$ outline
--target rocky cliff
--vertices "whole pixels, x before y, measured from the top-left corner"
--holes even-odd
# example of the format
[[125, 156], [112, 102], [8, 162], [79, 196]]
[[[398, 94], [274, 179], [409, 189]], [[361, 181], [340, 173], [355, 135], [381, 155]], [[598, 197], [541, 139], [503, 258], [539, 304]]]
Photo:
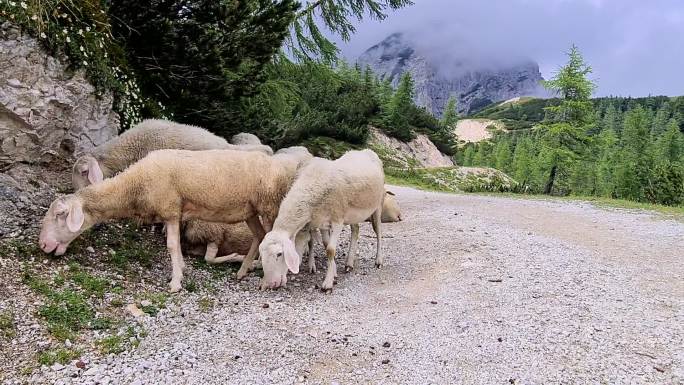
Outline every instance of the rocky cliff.
[[70, 73], [62, 61], [45, 53], [41, 48], [39, 42], [6, 23], [0, 26], [0, 166], [4, 168], [17, 162], [30, 163], [45, 163], [60, 158], [68, 158], [76, 151], [86, 149], [102, 143], [117, 134], [119, 125], [117, 116], [112, 110], [112, 96], [96, 96], [94, 88], [85, 79], [82, 72]]
[[108, 95], [97, 95], [92, 85], [87, 82], [81, 72], [71, 73], [63, 61], [44, 52], [39, 42], [9, 24], [0, 24], [0, 239], [9, 236], [16, 237], [23, 229], [34, 227], [55, 193], [55, 186], [67, 189], [69, 172], [65, 172], [75, 151], [84, 150], [100, 144], [117, 134], [119, 125], [117, 116], [112, 110], [112, 97]]
[[463, 114], [474, 112], [494, 102], [506, 100], [515, 97], [530, 95], [542, 95], [543, 91], [539, 84], [542, 77], [537, 64], [532, 61], [522, 61], [512, 64], [489, 64], [484, 62], [474, 63], [468, 57], [444, 59], [447, 55], [439, 55], [434, 51], [421, 48], [420, 43], [414, 42], [402, 33], [395, 33], [363, 53], [357, 61], [363, 66], [369, 65], [380, 77], [391, 79], [393, 85], [396, 86], [402, 74], [407, 71], [411, 73], [415, 83], [415, 100], [418, 105], [423, 106], [440, 117], [449, 97], [454, 94], [458, 99], [459, 112]]

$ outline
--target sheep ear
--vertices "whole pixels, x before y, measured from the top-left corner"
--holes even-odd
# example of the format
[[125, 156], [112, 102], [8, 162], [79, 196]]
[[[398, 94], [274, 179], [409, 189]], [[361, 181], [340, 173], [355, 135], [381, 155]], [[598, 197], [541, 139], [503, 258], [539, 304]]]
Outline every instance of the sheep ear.
[[96, 159], [91, 157], [88, 161], [88, 179], [92, 185], [93, 184], [103, 181], [103, 173]]
[[299, 271], [300, 259], [293, 241], [288, 239], [283, 242], [283, 250], [285, 262], [288, 268], [292, 273], [297, 274]]
[[70, 204], [69, 211], [66, 220], [67, 227], [70, 232], [74, 233], [79, 231], [83, 225], [84, 221], [84, 214], [80, 202], [72, 201]]
[[395, 196], [395, 193], [392, 192], [388, 190], [386, 190], [386, 194], [388, 194], [394, 196]]

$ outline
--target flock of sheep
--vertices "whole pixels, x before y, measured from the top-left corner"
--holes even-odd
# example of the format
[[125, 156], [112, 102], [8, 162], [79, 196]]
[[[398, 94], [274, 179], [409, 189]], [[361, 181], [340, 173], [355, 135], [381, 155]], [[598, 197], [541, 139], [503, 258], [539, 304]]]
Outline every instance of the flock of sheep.
[[303, 256], [308, 255], [308, 271], [316, 272], [313, 250], [314, 239], [320, 238], [326, 250], [328, 271], [320, 289], [331, 290], [337, 273], [335, 257], [339, 236], [344, 225], [351, 225], [351, 240], [346, 265], [348, 271], [355, 268], [360, 222], [371, 221], [376, 235], [376, 267], [383, 265], [381, 246], [381, 223], [401, 220], [399, 208], [391, 193], [385, 190], [382, 162], [372, 150], [350, 151], [334, 161], [313, 157], [306, 148], [298, 146], [281, 149], [275, 153], [252, 134], [243, 133], [233, 136], [231, 143], [201, 128], [162, 120], [146, 120], [117, 137], [78, 158], [73, 167], [72, 180], [76, 192], [53, 200], [44, 218], [39, 238], [40, 247], [44, 252], [62, 255], [73, 240], [86, 230], [101, 222], [116, 218], [133, 218], [145, 223], [165, 223], [167, 245], [172, 265], [171, 292], [179, 292], [185, 266], [181, 249], [181, 232], [185, 239], [186, 253], [195, 254], [203, 252], [207, 263], [243, 262], [236, 276], [241, 280], [256, 266], [258, 256], [264, 273], [260, 288], [277, 288], [286, 284], [288, 271], [297, 274]]

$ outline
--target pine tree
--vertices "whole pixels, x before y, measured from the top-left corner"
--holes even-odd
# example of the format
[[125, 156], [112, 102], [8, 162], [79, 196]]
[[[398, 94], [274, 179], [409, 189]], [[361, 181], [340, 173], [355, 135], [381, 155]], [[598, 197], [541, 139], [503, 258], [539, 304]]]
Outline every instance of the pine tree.
[[682, 157], [684, 154], [684, 135], [680, 132], [677, 120], [671, 119], [667, 125], [667, 130], [658, 139], [656, 145], [656, 151], [657, 161], [670, 163], [673, 164], [677, 164], [682, 162]]
[[618, 198], [628, 199], [640, 201], [646, 200], [645, 189], [649, 182], [650, 166], [652, 163], [650, 135], [650, 124], [647, 113], [640, 105], [626, 113], [623, 125], [623, 134], [621, 140], [621, 149], [616, 172], [616, 194]]
[[596, 194], [603, 197], [613, 197], [615, 189], [615, 165], [617, 161], [618, 143], [618, 139], [613, 128], [603, 129], [598, 138], [599, 156], [596, 168]]
[[494, 167], [499, 170], [507, 173], [510, 171], [512, 164], [512, 155], [509, 141], [504, 139], [502, 140], [498, 140], [494, 151]]
[[571, 174], [573, 164], [581, 155], [585, 148], [587, 140], [586, 133], [594, 118], [593, 107], [590, 98], [595, 86], [587, 77], [592, 71], [590, 66], [585, 63], [577, 47], [573, 45], [568, 53], [568, 63], [550, 80], [544, 82], [545, 87], [559, 94], [562, 100], [560, 105], [545, 108], [550, 114], [552, 120], [543, 124], [542, 146], [539, 159], [539, 171], [546, 174], [543, 192], [547, 194], [557, 193], [562, 194], [570, 194], [568, 179]]
[[327, 33], [321, 30], [317, 23], [319, 20], [329, 32], [340, 37], [343, 41], [347, 42], [355, 31], [354, 23], [368, 16], [377, 20], [384, 20], [387, 16], [386, 10], [395, 10], [412, 4], [412, 0], [314, 0], [308, 2], [303, 10], [298, 12], [291, 28], [292, 32], [285, 42], [286, 48], [296, 60], [318, 60], [329, 64], [337, 61], [338, 47], [327, 37]]
[[409, 141], [415, 137], [410, 126], [408, 114], [413, 106], [414, 85], [413, 80], [409, 72], [405, 72], [402, 76], [395, 92], [389, 101], [386, 113], [386, 128], [389, 134], [403, 141]]
[[465, 149], [463, 155], [463, 166], [473, 166], [473, 160], [475, 153], [474, 146], [472, 145], [468, 145]]
[[442, 118], [440, 121], [442, 128], [452, 129], [456, 123], [458, 119], [457, 105], [457, 101], [456, 97], [452, 95], [449, 98], [445, 107]]
[[522, 138], [524, 139], [519, 140], [514, 150], [512, 163], [513, 177], [520, 185], [524, 190], [528, 190], [533, 171], [533, 166], [532, 141], [527, 137]]

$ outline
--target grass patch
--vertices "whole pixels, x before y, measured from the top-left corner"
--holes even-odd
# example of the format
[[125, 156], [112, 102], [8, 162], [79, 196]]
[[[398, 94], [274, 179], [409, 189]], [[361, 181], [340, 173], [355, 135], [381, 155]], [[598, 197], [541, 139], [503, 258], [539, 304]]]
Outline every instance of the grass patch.
[[45, 255], [39, 247], [38, 248], [37, 242], [28, 241], [24, 240], [10, 239], [0, 243], [0, 253], [4, 256], [13, 256], [19, 259], [27, 260], [31, 258], [37, 258]]
[[359, 149], [362, 147], [354, 145], [328, 137], [321, 136], [319, 137], [311, 138], [302, 143], [314, 156], [330, 159], [336, 159], [343, 155], [347, 151], [355, 149]]
[[214, 308], [215, 303], [213, 299], [209, 297], [203, 297], [199, 299], [198, 304], [199, 310], [203, 312], [207, 312]]
[[39, 353], [37, 359], [39, 364], [43, 365], [50, 366], [56, 363], [62, 364], [66, 364], [76, 359], [81, 356], [81, 351], [77, 350], [62, 348], [57, 349], [53, 349], [42, 352]]
[[120, 353], [126, 350], [124, 336], [115, 335], [113, 336], [109, 336], [95, 342], [96, 345], [99, 349], [101, 353], [106, 355], [111, 353], [116, 354]]
[[13, 314], [9, 311], [5, 311], [0, 314], [0, 336], [7, 338], [13, 338], [16, 334], [16, 327], [14, 323], [14, 319]]
[[47, 323], [49, 332], [57, 339], [63, 341], [67, 339], [74, 340], [77, 332], [86, 327], [95, 319], [94, 312], [83, 295], [75, 291], [68, 289], [61, 291], [54, 291], [48, 295], [49, 303], [40, 307], [38, 313]]
[[108, 336], [95, 342], [95, 344], [103, 355], [110, 354], [118, 354], [124, 352], [130, 347], [137, 347], [141, 341], [136, 334], [134, 328], [129, 326], [126, 331], [115, 335]]
[[103, 298], [106, 290], [110, 286], [108, 281], [104, 279], [95, 277], [85, 271], [76, 263], [73, 262], [69, 264], [69, 269], [66, 274], [71, 281], [80, 286], [86, 295], [91, 296], [95, 296], [98, 298]]

